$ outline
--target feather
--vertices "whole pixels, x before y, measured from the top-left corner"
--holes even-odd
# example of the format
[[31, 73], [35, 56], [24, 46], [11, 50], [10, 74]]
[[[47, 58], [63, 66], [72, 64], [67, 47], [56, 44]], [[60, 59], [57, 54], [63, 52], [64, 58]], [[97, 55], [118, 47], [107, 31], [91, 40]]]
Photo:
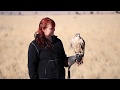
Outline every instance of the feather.
[[76, 33], [73, 38], [71, 38], [70, 42], [70, 46], [74, 51], [75, 54], [84, 54], [85, 48], [85, 43], [84, 39], [80, 36], [80, 33]]

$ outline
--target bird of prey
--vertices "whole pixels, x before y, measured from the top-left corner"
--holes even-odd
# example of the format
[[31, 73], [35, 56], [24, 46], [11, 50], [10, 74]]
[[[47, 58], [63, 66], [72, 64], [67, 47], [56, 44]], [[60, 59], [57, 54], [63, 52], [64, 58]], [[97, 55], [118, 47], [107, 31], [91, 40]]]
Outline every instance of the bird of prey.
[[70, 46], [73, 50], [75, 55], [76, 55], [77, 58], [79, 58], [79, 61], [77, 61], [81, 63], [79, 64], [83, 63], [83, 59], [85, 51], [85, 43], [84, 39], [80, 36], [80, 33], [76, 33], [73, 38], [71, 38], [70, 42]]
[[[76, 63], [79, 65], [82, 63], [83, 63], [83, 59], [85, 51], [85, 43], [84, 39], [80, 36], [80, 33], [76, 33], [73, 38], [70, 39], [70, 46], [73, 50], [75, 55], [72, 56], [68, 58], [69, 62], [71, 62], [71, 64], [74, 64], [75, 62], [74, 60], [76, 59]], [[71, 65], [69, 66], [68, 67], [68, 77], [66, 78], [70, 79], [70, 69]]]

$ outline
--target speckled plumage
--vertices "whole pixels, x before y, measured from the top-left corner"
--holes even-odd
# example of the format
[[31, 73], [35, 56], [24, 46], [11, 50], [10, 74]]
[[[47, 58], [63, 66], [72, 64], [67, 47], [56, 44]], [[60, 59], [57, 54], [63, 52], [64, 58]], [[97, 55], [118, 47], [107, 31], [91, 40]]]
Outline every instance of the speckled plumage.
[[71, 37], [70, 44], [71, 48], [73, 49], [75, 54], [84, 55], [85, 49], [85, 43], [84, 39], [80, 36], [80, 33], [76, 33], [72, 39]]

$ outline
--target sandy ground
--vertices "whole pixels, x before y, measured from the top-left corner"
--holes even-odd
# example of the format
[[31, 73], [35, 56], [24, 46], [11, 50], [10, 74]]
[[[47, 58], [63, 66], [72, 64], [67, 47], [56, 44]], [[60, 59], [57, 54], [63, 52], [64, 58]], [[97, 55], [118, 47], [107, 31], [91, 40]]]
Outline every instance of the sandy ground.
[[[28, 46], [30, 42], [34, 39], [34, 34], [37, 29], [38, 29], [39, 21], [44, 17], [49, 17], [53, 19], [56, 23], [56, 28], [55, 35], [57, 35], [62, 41], [64, 45], [65, 51], [68, 56], [73, 55], [73, 51], [70, 47], [69, 42], [70, 38], [74, 36], [75, 33], [80, 33], [81, 35], [84, 39], [86, 43], [84, 62], [82, 65], [78, 66], [75, 63], [71, 68], [71, 79], [119, 79], [120, 77], [120, 47], [119, 49], [120, 43], [120, 15], [118, 14], [106, 14], [102, 15], [32, 15], [24, 16], [10, 15], [12, 16], [6, 15], [1, 15], [0, 18], [0, 78], [3, 79], [29, 79], [28, 72], [27, 64], [28, 60], [27, 54], [28, 50]], [[65, 68], [66, 70], [66, 77], [67, 75], [67, 68]]]

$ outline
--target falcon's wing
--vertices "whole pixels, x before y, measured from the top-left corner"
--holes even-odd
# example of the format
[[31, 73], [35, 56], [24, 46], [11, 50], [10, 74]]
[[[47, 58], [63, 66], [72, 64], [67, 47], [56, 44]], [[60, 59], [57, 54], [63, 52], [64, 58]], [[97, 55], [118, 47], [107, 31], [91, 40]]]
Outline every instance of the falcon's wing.
[[85, 48], [85, 42], [83, 38], [81, 38], [81, 42], [82, 40], [81, 45], [82, 50], [86, 49]]
[[70, 41], [70, 47], [73, 48], [73, 40], [74, 42], [73, 37]]

